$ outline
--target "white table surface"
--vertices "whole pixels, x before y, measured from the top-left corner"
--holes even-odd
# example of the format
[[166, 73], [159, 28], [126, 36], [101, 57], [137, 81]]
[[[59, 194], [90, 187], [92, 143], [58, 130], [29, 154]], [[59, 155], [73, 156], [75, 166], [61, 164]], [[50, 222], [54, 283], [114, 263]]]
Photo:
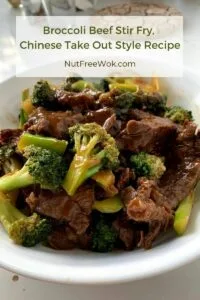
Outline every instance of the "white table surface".
[[[63, 300], [98, 300], [102, 299], [109, 300], [179, 300], [200, 300], [200, 259], [179, 269], [162, 275], [151, 278], [121, 285], [104, 286], [75, 286], [63, 285], [41, 282], [19, 276], [16, 281], [12, 276], [16, 275], [2, 269], [0, 269], [0, 300], [22, 300], [26, 299], [31, 300], [56, 300], [54, 299]], [[195, 72], [196, 76], [200, 77], [200, 0], [160, 0], [156, 2], [160, 2], [176, 5], [183, 14], [185, 27], [184, 36], [185, 41], [184, 48], [184, 64]], [[15, 15], [21, 15], [21, 10], [15, 11], [8, 6], [6, 0], [0, 0], [0, 82], [15, 74], [15, 63], [16, 59], [15, 46], [15, 39], [14, 35], [15, 29]]]

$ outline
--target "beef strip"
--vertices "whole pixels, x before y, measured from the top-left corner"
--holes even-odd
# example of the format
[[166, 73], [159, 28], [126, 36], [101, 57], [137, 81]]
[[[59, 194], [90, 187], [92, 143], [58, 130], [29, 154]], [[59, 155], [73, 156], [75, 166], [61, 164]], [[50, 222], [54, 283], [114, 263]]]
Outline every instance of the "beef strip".
[[[150, 248], [153, 242], [160, 233], [167, 230], [172, 224], [173, 218], [173, 212], [167, 202], [165, 198], [160, 192], [155, 182], [144, 178], [140, 178], [138, 182], [138, 189], [136, 190], [130, 186], [125, 188], [121, 193], [121, 198], [126, 208], [127, 218], [133, 222], [135, 231], [135, 237], [136, 243], [138, 247], [142, 247], [147, 249]], [[144, 229], [139, 228], [144, 226]], [[146, 229], [145, 224], [148, 225]]]
[[54, 249], [59, 250], [69, 250], [74, 248], [78, 248], [85, 249], [89, 248], [89, 246], [90, 236], [86, 233], [85, 233], [82, 235], [77, 235], [73, 229], [69, 226], [62, 226], [62, 227], [55, 229], [52, 233], [48, 238], [49, 245]]
[[166, 150], [166, 145], [169, 145], [174, 139], [176, 135], [177, 129], [176, 125], [172, 122], [166, 118], [162, 118], [147, 114], [147, 117], [143, 118], [140, 120], [131, 120], [127, 122], [125, 129], [121, 131], [119, 135], [116, 137], [117, 143], [120, 149], [124, 149], [129, 150], [136, 153], [142, 151], [146, 151], [144, 152], [159, 154]]
[[92, 90], [87, 89], [82, 92], [70, 92], [62, 90], [57, 90], [55, 96], [56, 102], [57, 100], [57, 105], [61, 110], [65, 110], [69, 109], [74, 111], [75, 112], [81, 112], [86, 111], [92, 109], [96, 109], [97, 105], [96, 106], [96, 101], [101, 93], [101, 92], [92, 91]]
[[112, 135], [110, 136], [116, 137], [119, 133], [121, 129], [122, 123], [119, 119], [118, 121], [115, 114], [113, 114], [106, 120], [105, 121], [103, 125], [104, 129], [110, 134]]
[[137, 222], [146, 222], [150, 223], [153, 221], [158, 221], [162, 223], [166, 223], [166, 228], [172, 216], [172, 212], [168, 204], [163, 201], [163, 195], [159, 192], [157, 187], [154, 181], [145, 179], [144, 177], [139, 180], [139, 186], [134, 197], [129, 201], [127, 208], [127, 214], [129, 218]]
[[139, 231], [139, 233], [137, 237], [138, 242], [137, 243], [137, 247], [146, 249], [150, 249], [152, 246], [153, 241], [156, 239], [163, 230], [162, 225], [163, 224], [157, 221], [155, 221], [149, 224], [149, 228], [147, 232], [146, 233], [143, 231]]
[[130, 201], [135, 198], [137, 192], [136, 191], [132, 186], [129, 186], [125, 188], [121, 191], [120, 197], [121, 195], [121, 199], [125, 207], [127, 208]]
[[114, 89], [108, 92], [104, 93], [102, 93], [99, 97], [99, 98], [97, 102], [100, 106], [101, 107], [114, 107], [115, 105], [115, 98], [114, 100], [115, 96], [116, 96], [120, 94], [119, 90]]
[[32, 211], [35, 211], [42, 215], [48, 216], [53, 218], [57, 220], [66, 221], [69, 226], [74, 230], [77, 235], [81, 235], [85, 232], [88, 227], [90, 222], [89, 217], [91, 213], [94, 200], [94, 192], [93, 187], [85, 185], [86, 186], [81, 186], [73, 197], [68, 196], [65, 191], [61, 191], [57, 193], [52, 192], [47, 190], [41, 190], [38, 194], [33, 192], [29, 196], [26, 200]]
[[197, 127], [194, 123], [190, 122], [180, 128], [179, 133], [174, 146], [170, 155], [169, 153], [167, 170], [166, 171], [160, 180], [159, 185], [161, 193], [166, 196], [166, 201], [169, 203], [170, 207], [174, 209], [178, 206], [179, 202], [185, 198], [189, 194], [191, 190], [193, 190], [200, 179], [200, 131], [197, 132]]
[[28, 121], [24, 126], [24, 130], [34, 133], [44, 135], [55, 137], [59, 139], [66, 138], [68, 132], [68, 128], [76, 124], [76, 123], [80, 123], [83, 122], [84, 118], [82, 114], [78, 113], [79, 114], [73, 114], [71, 111], [61, 112], [60, 111], [56, 112], [48, 111], [43, 108], [39, 107], [34, 112], [30, 117]]
[[119, 216], [112, 224], [115, 229], [118, 233], [119, 238], [120, 240], [123, 244], [126, 250], [132, 250], [136, 245], [136, 232], [134, 229], [133, 225], [127, 220], [126, 216]]
[[18, 139], [22, 132], [20, 129], [2, 129], [4, 130], [0, 130], [0, 146], [7, 144], [9, 144], [15, 146], [16, 146]]
[[[54, 112], [52, 111], [48, 111], [43, 108], [39, 107], [35, 111], [30, 117], [28, 121], [24, 126], [24, 129], [32, 133], [40, 134], [55, 137], [59, 139], [66, 138], [68, 132], [68, 128], [78, 123], [88, 123], [95, 122], [102, 126], [103, 126], [108, 119], [113, 115], [113, 110], [109, 108], [106, 108], [95, 111], [90, 111], [84, 116], [80, 113], [74, 113], [70, 111], [58, 111]], [[110, 127], [110, 131], [116, 130], [114, 124], [112, 129]]]
[[95, 111], [90, 111], [86, 114], [86, 118], [85, 122], [86, 122], [90, 123], [95, 122], [102, 126], [103, 126], [107, 119], [109, 119], [113, 114], [113, 110], [110, 108], [102, 108], [104, 109], [100, 109]]
[[133, 181], [135, 180], [135, 176], [134, 172], [130, 168], [126, 168], [120, 167], [116, 172], [116, 186], [119, 191], [123, 190], [123, 189]]

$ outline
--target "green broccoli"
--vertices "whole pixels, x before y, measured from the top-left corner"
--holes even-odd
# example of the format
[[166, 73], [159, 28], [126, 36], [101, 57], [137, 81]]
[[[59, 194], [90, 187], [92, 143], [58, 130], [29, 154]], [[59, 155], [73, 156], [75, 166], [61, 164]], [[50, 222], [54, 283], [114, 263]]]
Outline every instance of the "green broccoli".
[[134, 103], [136, 102], [135, 99], [136, 99], [133, 93], [129, 92], [125, 92], [127, 93], [123, 93], [115, 97], [115, 103], [116, 107], [118, 107], [122, 109], [138, 108], [142, 108], [142, 105], [139, 103]]
[[195, 200], [195, 192], [193, 189], [188, 196], [185, 199], [180, 202], [175, 212], [174, 221], [174, 222], [173, 226], [175, 231], [178, 235], [182, 235], [184, 234], [186, 230], [191, 216], [192, 208], [194, 204]]
[[6, 145], [2, 145], [0, 148], [0, 173], [3, 174], [11, 172], [17, 168], [15, 167], [19, 165], [18, 161], [14, 158], [15, 151], [13, 146], [10, 144]]
[[99, 170], [103, 168], [112, 169], [116, 167], [119, 162], [118, 160], [119, 152], [117, 148], [115, 140], [108, 134], [104, 128], [99, 125], [95, 123], [88, 123], [84, 124], [78, 124], [70, 128], [69, 129], [69, 133], [75, 145], [75, 154], [72, 162], [66, 175], [64, 182], [63, 187], [69, 195], [74, 195], [79, 186], [85, 182], [89, 178], [96, 174]]
[[38, 135], [33, 135], [26, 132], [21, 135], [17, 145], [19, 151], [21, 152], [28, 146], [32, 145], [54, 151], [61, 155], [64, 154], [68, 144], [68, 142], [64, 140], [59, 140], [54, 138], [46, 137]]
[[124, 93], [129, 92], [130, 92], [134, 93], [138, 91], [138, 86], [132, 83], [125, 83], [113, 82], [115, 83], [110, 83], [109, 85], [109, 89], [111, 90], [115, 89], [119, 90]]
[[0, 191], [7, 192], [34, 184], [40, 184], [44, 188], [52, 190], [59, 188], [62, 184], [67, 169], [66, 164], [62, 156], [61, 156], [55, 152], [45, 149], [38, 147], [32, 146], [28, 146], [25, 150], [24, 156], [28, 159], [24, 166], [18, 171], [11, 174], [6, 175], [0, 178]]
[[75, 82], [83, 80], [83, 78], [79, 76], [75, 77], [68, 77], [66, 78], [64, 83], [63, 85], [63, 89], [67, 91], [72, 91], [72, 87], [71, 89], [72, 84], [77, 83]]
[[20, 109], [19, 118], [19, 128], [22, 129], [24, 125], [28, 120], [28, 116], [26, 112], [25, 112], [23, 108]]
[[94, 201], [93, 208], [93, 210], [96, 210], [102, 213], [108, 214], [112, 213], [116, 213], [120, 211], [123, 207], [123, 204], [119, 196], [113, 196], [115, 197], [105, 199], [103, 200], [98, 201]]
[[131, 109], [129, 108], [137, 109], [141, 109], [157, 115], [161, 115], [165, 112], [166, 108], [167, 97], [158, 93], [145, 93], [141, 91], [140, 91], [136, 93], [126, 92], [120, 94], [115, 97], [115, 103], [116, 107], [118, 107], [122, 109]]
[[11, 145], [2, 145], [0, 148], [0, 164], [3, 164], [5, 160], [9, 159], [14, 153], [15, 152], [13, 146]]
[[32, 104], [35, 106], [41, 106], [48, 109], [53, 109], [55, 105], [55, 92], [51, 87], [48, 82], [44, 80], [41, 80], [37, 82], [34, 87], [32, 97]]
[[118, 236], [117, 232], [116, 231], [108, 221], [101, 215], [99, 219], [94, 226], [92, 236], [92, 250], [95, 252], [111, 252], [114, 248], [116, 244]]
[[149, 154], [144, 152], [140, 152], [140, 153], [133, 155], [130, 157], [130, 161], [131, 165], [135, 172], [138, 177], [140, 177], [144, 176], [148, 178], [153, 178], [158, 179], [163, 175], [166, 170], [166, 168], [164, 164], [164, 158]]
[[179, 106], [173, 106], [168, 108], [164, 116], [169, 119], [176, 123], [183, 124], [185, 121], [190, 120], [192, 121], [193, 119], [192, 112], [185, 109]]
[[96, 90], [106, 92], [110, 91], [109, 90], [109, 86], [110, 82], [109, 78], [104, 78], [99, 81], [101, 82], [95, 83], [94, 84], [94, 88], [95, 86]]
[[13, 205], [11, 203], [9, 199], [2, 193], [0, 193], [0, 221], [7, 232], [10, 238], [17, 244], [22, 245], [26, 247], [30, 247], [34, 246], [39, 243], [46, 240], [49, 234], [51, 233], [52, 229], [51, 223], [46, 219], [41, 219], [40, 216], [35, 213], [29, 217], [26, 216]]
[[83, 90], [88, 89], [95, 90], [95, 87], [93, 83], [83, 80], [79, 80], [75, 82], [76, 83], [71, 84], [71, 90], [75, 92], [82, 92]]
[[26, 111], [24, 110], [23, 106], [23, 102], [25, 102], [29, 97], [29, 89], [26, 89], [22, 91], [21, 103], [21, 107], [19, 115], [19, 128], [23, 128], [23, 125], [27, 122], [28, 118], [28, 115]]

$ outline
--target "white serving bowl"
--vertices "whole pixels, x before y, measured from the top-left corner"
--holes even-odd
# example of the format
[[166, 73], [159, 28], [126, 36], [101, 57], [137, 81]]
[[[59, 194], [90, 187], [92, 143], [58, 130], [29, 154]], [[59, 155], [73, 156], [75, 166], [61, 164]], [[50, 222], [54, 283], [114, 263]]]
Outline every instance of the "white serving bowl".
[[[42, 246], [38, 246], [34, 248], [25, 248], [16, 245], [11, 242], [2, 228], [0, 228], [0, 266], [7, 269], [22, 275], [44, 280], [63, 283], [84, 284], [104, 284], [122, 282], [148, 277], [165, 272], [185, 264], [200, 256], [200, 204], [197, 200], [193, 210], [190, 224], [185, 235], [181, 237], [172, 236], [166, 240], [157, 244], [153, 249], [147, 251], [143, 250], [138, 250], [130, 252], [122, 252], [118, 251], [113, 253], [101, 254], [77, 250], [67, 251], [56, 251]], [[197, 80], [193, 74], [186, 70], [183, 78], [163, 79], [161, 81], [162, 90], [168, 94], [170, 103], [181, 105], [193, 111], [196, 120], [200, 125], [200, 86]], [[18, 113], [20, 95], [22, 90], [33, 85], [36, 79], [26, 78], [12, 78], [0, 85], [0, 127], [5, 128], [16, 127], [16, 117]], [[196, 196], [200, 197], [200, 189], [198, 189]]]

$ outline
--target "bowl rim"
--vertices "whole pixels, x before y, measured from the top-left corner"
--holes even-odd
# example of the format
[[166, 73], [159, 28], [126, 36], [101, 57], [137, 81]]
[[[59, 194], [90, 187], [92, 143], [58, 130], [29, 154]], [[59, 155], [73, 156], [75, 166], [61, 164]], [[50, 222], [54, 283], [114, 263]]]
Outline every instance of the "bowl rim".
[[[100, 266], [95, 269], [89, 266], [87, 272], [83, 273], [83, 267], [80, 268], [80, 274], [78, 271], [78, 267], [65, 266], [64, 273], [63, 274], [61, 269], [57, 269], [57, 266], [48, 266], [48, 261], [43, 263], [42, 269], [33, 267], [34, 261], [29, 261], [29, 257], [28, 255], [22, 258], [24, 263], [21, 266], [18, 262], [16, 253], [12, 253], [13, 250], [8, 249], [8, 252], [0, 246], [0, 267], [26, 277], [32, 278], [49, 282], [69, 284], [82, 284], [86, 285], [107, 284], [112, 284], [123, 283], [155, 276], [177, 268], [189, 263], [200, 257], [200, 238], [197, 234], [194, 238], [190, 239], [190, 242], [184, 246], [177, 244], [176, 253], [185, 253], [181, 255], [175, 255], [173, 246], [172, 249], [168, 243], [162, 247], [166, 247], [168, 251], [166, 251], [161, 255], [156, 256], [156, 248], [154, 248], [154, 253], [151, 258], [150, 257], [146, 266], [143, 264], [137, 265], [137, 262], [127, 261], [116, 266], [103, 266], [103, 273], [99, 272], [102, 266]], [[200, 85], [197, 79], [195, 81], [196, 75], [191, 69], [184, 67], [184, 69], [191, 78], [200, 89]], [[15, 80], [16, 76], [13, 76], [0, 83], [0, 86], [7, 83], [11, 80]], [[10, 253], [10, 258], [8, 262], [9, 251]], [[53, 270], [58, 272], [49, 272]], [[126, 272], [123, 271], [126, 267]]]

